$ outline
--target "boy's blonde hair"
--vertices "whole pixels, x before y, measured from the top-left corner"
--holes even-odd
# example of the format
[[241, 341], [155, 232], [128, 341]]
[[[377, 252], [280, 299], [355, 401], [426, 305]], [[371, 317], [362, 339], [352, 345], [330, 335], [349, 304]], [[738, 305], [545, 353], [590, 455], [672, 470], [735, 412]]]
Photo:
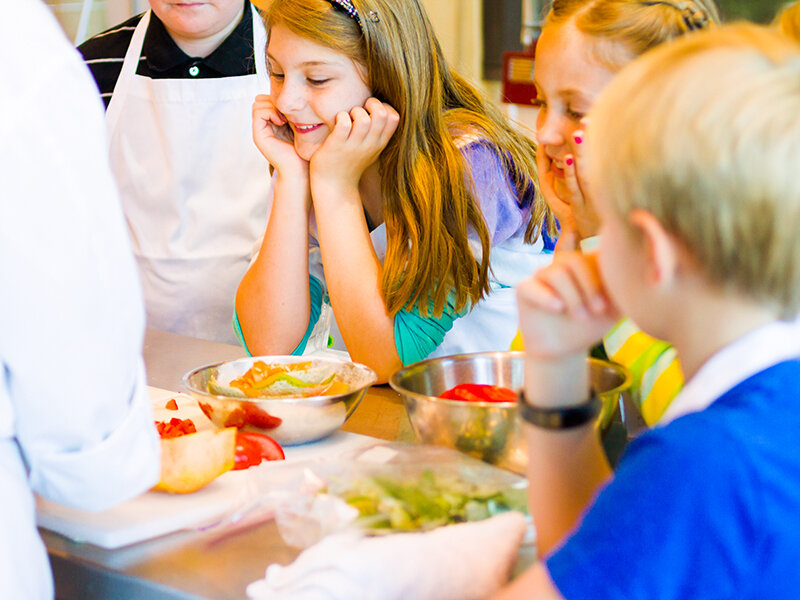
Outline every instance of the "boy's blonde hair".
[[783, 8], [775, 18], [774, 25], [783, 33], [796, 41], [800, 42], [800, 2], [795, 2]]
[[[449, 68], [420, 0], [353, 0], [352, 4], [360, 15], [360, 27], [352, 17], [325, 0], [272, 0], [266, 9], [265, 21], [268, 32], [279, 23], [295, 34], [346, 55], [366, 71], [366, 83], [374, 96], [396, 108], [400, 117], [398, 128], [379, 158], [387, 238], [381, 289], [389, 314], [418, 305], [422, 314], [441, 315], [452, 291], [455, 295], [455, 309], [460, 310], [479, 300], [489, 289], [490, 237], [472, 187], [471, 176], [454, 138], [462, 134], [471, 134], [494, 147], [519, 198], [533, 195], [536, 172], [535, 145], [512, 127], [496, 106], [485, 100], [478, 90]], [[536, 194], [525, 241], [532, 241], [541, 231], [549, 214], [546, 203]], [[481, 241], [481, 257], [476, 260], [467, 238], [471, 227]]]
[[580, 32], [593, 38], [599, 43], [593, 45], [593, 57], [600, 64], [612, 71], [619, 70], [634, 58], [652, 48], [690, 32], [707, 28], [719, 22], [719, 14], [713, 0], [553, 0], [552, 6], [546, 17], [546, 25], [558, 25], [571, 20]]
[[751, 25], [734, 25], [686, 37], [650, 52], [621, 72], [603, 92], [592, 110], [589, 140], [591, 154], [590, 177], [600, 198], [624, 219], [634, 208], [648, 210], [687, 248], [711, 282], [760, 302], [778, 307], [786, 319], [796, 314], [800, 303], [800, 95], [800, 48], [775, 30]]

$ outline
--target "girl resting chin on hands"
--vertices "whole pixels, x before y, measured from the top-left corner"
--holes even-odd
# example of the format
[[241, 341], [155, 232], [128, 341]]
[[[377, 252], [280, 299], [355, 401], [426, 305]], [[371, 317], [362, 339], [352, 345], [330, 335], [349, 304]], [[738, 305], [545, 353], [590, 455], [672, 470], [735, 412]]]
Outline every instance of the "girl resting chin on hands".
[[348, 0], [274, 0], [265, 15], [272, 94], [257, 97], [253, 107], [254, 142], [275, 169], [271, 212], [261, 247], [239, 287], [236, 300], [236, 318], [241, 340], [252, 354], [298, 354], [320, 349], [328, 338], [328, 323], [333, 313], [332, 333], [356, 361], [374, 368], [382, 382], [400, 367], [428, 356], [507, 348], [515, 333], [517, 316], [513, 286], [548, 261], [553, 242], [543, 232], [548, 210], [534, 190], [535, 152], [533, 144], [515, 130], [476, 90], [448, 67], [419, 0], [365, 0], [356, 7]]

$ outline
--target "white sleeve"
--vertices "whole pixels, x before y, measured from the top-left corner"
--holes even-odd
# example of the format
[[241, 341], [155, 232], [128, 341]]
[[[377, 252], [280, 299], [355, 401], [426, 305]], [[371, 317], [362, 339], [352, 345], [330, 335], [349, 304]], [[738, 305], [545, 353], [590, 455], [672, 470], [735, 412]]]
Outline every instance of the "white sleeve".
[[34, 490], [51, 499], [85, 509], [101, 509], [147, 490], [159, 477], [159, 441], [154, 428], [141, 357], [144, 323], [141, 289], [117, 193], [108, 162], [102, 106], [93, 81], [75, 51], [63, 40], [46, 38], [35, 50], [29, 75], [10, 67], [3, 83], [13, 86], [15, 93], [0, 96], [0, 183], [3, 209], [0, 222], [0, 388], [0, 439], [16, 438]]

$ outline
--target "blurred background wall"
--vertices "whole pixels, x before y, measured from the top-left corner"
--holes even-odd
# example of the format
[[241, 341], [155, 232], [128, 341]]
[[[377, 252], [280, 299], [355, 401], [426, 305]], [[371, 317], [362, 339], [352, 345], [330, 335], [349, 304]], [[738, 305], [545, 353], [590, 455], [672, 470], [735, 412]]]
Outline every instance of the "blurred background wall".
[[[517, 4], [518, 30], [524, 23], [538, 20], [547, 8], [548, 0], [518, 0], [511, 2], [504, 0], [422, 0], [434, 24], [446, 54], [451, 61], [468, 75], [471, 69], [478, 69], [482, 59], [482, 14], [494, 14], [501, 18], [508, 18], [510, 5]], [[52, 8], [70, 38], [78, 42], [136, 14], [145, 10], [148, 6], [147, 0], [44, 0]], [[728, 21], [743, 18], [767, 24], [787, 0], [717, 0], [724, 19]], [[255, 0], [256, 6], [265, 6], [269, 0]], [[84, 29], [78, 30], [84, 15]]]
[[[533, 54], [524, 62], [525, 51], [537, 34], [541, 19], [549, 5], [549, 0], [421, 0], [430, 16], [447, 59], [461, 74], [481, 87], [492, 100], [501, 102], [507, 89], [509, 76], [523, 83], [532, 77]], [[147, 9], [149, 5], [148, 0], [46, 0], [63, 26], [68, 36], [77, 44], [89, 37]], [[717, 0], [724, 19], [728, 21], [744, 18], [767, 24], [787, 0]], [[515, 102], [504, 104], [507, 113], [531, 133], [535, 118], [535, 109], [526, 105], [530, 99], [523, 93], [514, 97]], [[511, 52], [518, 53], [520, 60], [503, 62], [504, 54]], [[253, 0], [256, 6], [263, 8], [270, 0]], [[506, 86], [501, 83], [505, 74]]]
[[147, 0], [45, 0], [63, 26], [69, 38], [78, 44], [95, 34], [100, 32], [145, 10], [149, 7]]

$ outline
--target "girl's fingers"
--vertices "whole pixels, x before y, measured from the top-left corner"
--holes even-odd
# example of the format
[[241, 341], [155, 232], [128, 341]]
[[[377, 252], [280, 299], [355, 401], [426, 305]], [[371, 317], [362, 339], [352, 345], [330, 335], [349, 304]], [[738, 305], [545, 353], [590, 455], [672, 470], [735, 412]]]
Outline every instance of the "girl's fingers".
[[374, 98], [369, 98], [363, 106], [357, 106], [348, 111], [339, 112], [336, 116], [330, 133], [319, 149], [314, 153], [313, 170], [316, 174], [324, 173], [339, 180], [345, 179], [358, 181], [364, 170], [375, 161], [396, 129], [399, 117], [394, 109]]
[[571, 165], [565, 167], [565, 175], [566, 183], [572, 197], [572, 205], [573, 217], [577, 228], [583, 237], [589, 237], [596, 234], [599, 228], [599, 221], [596, 213], [592, 205], [590, 189], [587, 188], [585, 178], [583, 177], [588, 161], [585, 150], [583, 130], [578, 130], [573, 133], [575, 155], [568, 155], [571, 160]]
[[379, 144], [382, 137], [383, 131], [387, 123], [388, 113], [383, 103], [375, 98], [369, 98], [366, 102], [363, 109], [368, 116], [370, 123], [369, 129], [366, 133], [364, 140], [366, 144], [371, 146]]
[[585, 131], [582, 129], [578, 129], [573, 132], [573, 146], [575, 159], [577, 163], [581, 163], [585, 158], [585, 150], [586, 146], [585, 141]]
[[257, 148], [276, 168], [282, 157], [295, 155], [293, 144], [294, 140], [294, 134], [286, 118], [275, 106], [270, 96], [263, 94], [256, 96], [252, 109], [252, 127], [253, 139]]
[[276, 109], [269, 96], [259, 95], [256, 99], [253, 104], [252, 110], [254, 118], [259, 118], [277, 125], [285, 125], [287, 121], [284, 115]]
[[576, 158], [572, 153], [565, 157], [565, 165], [564, 169], [565, 177], [565, 181], [571, 197], [571, 207], [573, 211], [578, 211], [582, 210], [586, 203], [586, 201], [581, 184], [578, 178], [577, 170], [578, 168]]
[[270, 125], [272, 121], [271, 108], [264, 104], [254, 103], [252, 111], [252, 121], [254, 133], [269, 130], [271, 131]]
[[365, 103], [363, 110], [368, 114], [370, 118], [378, 127], [382, 129], [388, 116], [387, 105], [373, 97], [368, 99]]
[[572, 217], [576, 228], [582, 237], [590, 237], [597, 234], [599, 227], [599, 220], [593, 208], [590, 197], [579, 176], [579, 168], [577, 162], [573, 157], [572, 166], [565, 166], [565, 179], [572, 198]]
[[380, 113], [385, 111], [385, 107], [388, 107], [389, 105], [382, 102], [374, 97], [370, 97], [365, 101], [364, 105], [364, 109], [371, 115], [376, 115]]
[[346, 142], [352, 146], [359, 146], [366, 150], [373, 149], [382, 149], [386, 145], [396, 129], [399, 122], [399, 114], [389, 105], [381, 102], [374, 98], [369, 98], [363, 107], [356, 106], [347, 113], [343, 112], [337, 115], [333, 134], [335, 141], [342, 143]]
[[372, 121], [372, 128], [370, 132], [371, 141], [378, 145], [381, 148], [385, 146], [394, 133], [399, 122], [399, 114], [392, 106], [373, 97], [367, 100], [364, 107], [369, 114]]
[[368, 136], [373, 125], [372, 119], [369, 113], [362, 107], [358, 106], [351, 109], [349, 116], [352, 122], [352, 126], [348, 137], [349, 141], [359, 144], [363, 142]]
[[[585, 137], [585, 129], [579, 129], [574, 131], [572, 135], [573, 139], [573, 153], [571, 157], [573, 159], [573, 163], [571, 171], [574, 185], [581, 190], [581, 196], [584, 200], [587, 195], [587, 191], [585, 187], [584, 168], [587, 163]], [[581, 122], [582, 124], [585, 120], [584, 118]]]
[[571, 224], [573, 221], [572, 212], [570, 206], [559, 197], [555, 191], [553, 184], [553, 176], [550, 170], [550, 161], [540, 149], [537, 153], [537, 167], [539, 175], [539, 191], [556, 218], [562, 226]]
[[277, 125], [273, 123], [271, 125], [273, 135], [278, 139], [284, 142], [292, 144], [294, 143], [294, 133], [291, 128], [287, 125]]
[[254, 132], [261, 136], [270, 137], [274, 137], [284, 142], [293, 143], [293, 133], [291, 129], [287, 124], [286, 120], [281, 114], [267, 105], [266, 107], [254, 107], [253, 114], [253, 122]]
[[384, 148], [394, 134], [399, 124], [400, 117], [398, 112], [394, 108], [387, 104], [385, 104], [386, 118], [379, 140], [380, 146]]
[[346, 112], [342, 111], [337, 114], [335, 120], [334, 128], [329, 137], [339, 143], [344, 143], [348, 138], [352, 129], [353, 125], [350, 115]]
[[[357, 107], [351, 111], [351, 117], [354, 121], [359, 120], [366, 115], [368, 122], [368, 127], [353, 132], [351, 138], [369, 148], [384, 148], [393, 134], [399, 121], [399, 115], [391, 106], [373, 97], [367, 100], [363, 108]], [[363, 137], [358, 136], [363, 130]]]
[[[586, 153], [585, 134], [585, 130], [581, 129], [573, 133], [574, 162], [572, 170], [572, 177], [574, 184], [580, 191], [580, 198], [584, 207], [590, 200], [589, 195], [589, 191], [586, 186], [585, 170], [588, 163], [588, 158]], [[582, 121], [584, 123], [585, 117]]]

